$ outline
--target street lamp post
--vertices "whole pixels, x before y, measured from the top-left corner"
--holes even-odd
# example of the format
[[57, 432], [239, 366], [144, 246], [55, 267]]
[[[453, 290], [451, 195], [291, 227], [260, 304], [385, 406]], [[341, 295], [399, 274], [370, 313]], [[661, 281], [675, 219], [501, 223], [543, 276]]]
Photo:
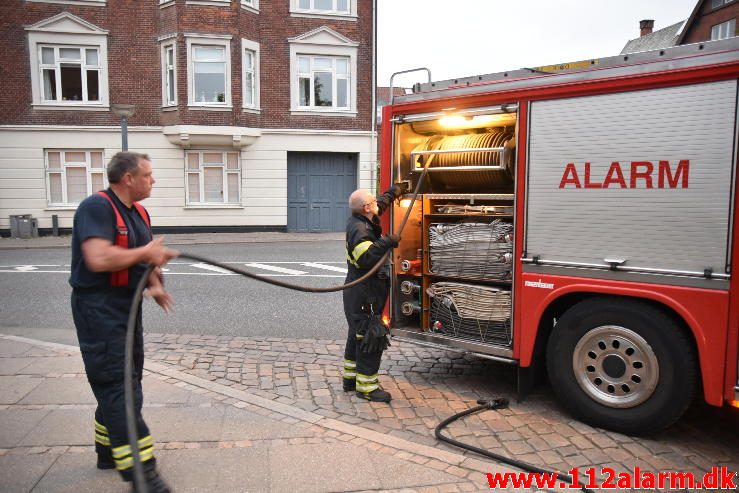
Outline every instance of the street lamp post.
[[128, 133], [127, 126], [128, 120], [134, 113], [135, 109], [135, 105], [127, 104], [112, 104], [111, 107], [112, 112], [121, 119], [121, 127], [122, 151], [128, 151]]

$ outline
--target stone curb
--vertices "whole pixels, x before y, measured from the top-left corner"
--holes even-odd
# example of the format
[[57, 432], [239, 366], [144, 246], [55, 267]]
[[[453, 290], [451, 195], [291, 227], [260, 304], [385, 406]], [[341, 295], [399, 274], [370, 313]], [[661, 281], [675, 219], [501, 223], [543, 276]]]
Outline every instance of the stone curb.
[[[226, 396], [245, 403], [335, 432], [348, 435], [380, 445], [427, 458], [427, 459], [444, 462], [451, 466], [463, 467], [474, 474], [483, 474], [483, 470], [478, 468], [473, 469], [469, 468], [470, 462], [473, 458], [434, 447], [419, 444], [403, 439], [330, 418], [292, 406], [261, 397], [183, 372], [157, 362], [145, 361], [145, 369], [149, 372], [186, 383], [219, 395]], [[47, 342], [23, 337], [0, 334], [0, 339], [12, 340], [66, 352], [80, 352], [76, 346]], [[476, 465], [485, 465], [484, 472], [511, 472], [512, 468], [503, 468], [493, 462], [485, 462], [474, 459]]]

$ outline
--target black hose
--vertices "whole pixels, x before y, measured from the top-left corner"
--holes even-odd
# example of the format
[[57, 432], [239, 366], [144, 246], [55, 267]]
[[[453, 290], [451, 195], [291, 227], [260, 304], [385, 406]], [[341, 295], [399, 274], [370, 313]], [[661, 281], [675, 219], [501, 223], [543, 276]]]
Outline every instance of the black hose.
[[571, 476], [555, 471], [548, 470], [531, 464], [508, 457], [444, 436], [441, 431], [453, 422], [465, 416], [484, 410], [491, 410], [504, 408], [508, 406], [508, 400], [503, 398], [491, 400], [477, 400], [478, 406], [469, 409], [458, 413], [444, 420], [435, 427], [435, 435], [437, 439], [463, 449], [469, 450], [481, 455], [526, 471], [535, 473], [556, 474], [557, 479], [563, 481], [580, 488], [583, 492], [592, 493], [592, 491], [578, 484], [575, 484]]
[[[137, 492], [147, 493], [138, 443], [138, 433], [135, 415], [133, 383], [133, 347], [136, 323], [141, 306], [144, 291], [148, 283], [148, 279], [154, 269], [154, 265], [148, 265], [135, 290], [129, 315], [126, 335], [124, 363], [124, 387], [127, 433], [133, 457], [134, 481]], [[362, 283], [377, 272], [386, 262], [390, 254], [391, 250], [384, 254], [370, 270], [358, 279], [345, 284], [324, 288], [317, 288], [297, 285], [273, 279], [252, 273], [193, 254], [180, 253], [179, 257], [186, 258], [206, 263], [243, 276], [281, 287], [302, 292], [321, 293], [335, 292], [347, 289]], [[396, 234], [401, 235], [407, 222], [428, 169], [428, 162], [424, 167], [411, 197], [411, 202]]]
[[143, 293], [148, 283], [148, 279], [156, 266], [149, 264], [146, 269], [136, 288], [128, 321], [125, 344], [124, 365], [124, 390], [126, 417], [126, 423], [128, 439], [132, 451], [133, 465], [133, 480], [136, 487], [135, 492], [147, 493], [148, 489], [145, 482], [143, 468], [140, 458], [140, 453], [138, 439], [138, 430], [134, 405], [133, 374], [133, 348], [138, 315], [140, 311]]

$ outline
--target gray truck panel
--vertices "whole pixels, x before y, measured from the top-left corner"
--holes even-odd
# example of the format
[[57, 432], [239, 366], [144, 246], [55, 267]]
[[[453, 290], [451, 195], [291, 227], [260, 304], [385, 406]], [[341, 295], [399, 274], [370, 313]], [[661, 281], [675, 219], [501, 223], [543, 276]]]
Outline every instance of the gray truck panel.
[[[531, 104], [528, 162], [527, 213], [525, 251], [528, 258], [538, 256], [539, 260], [606, 265], [605, 258], [625, 259], [624, 269], [631, 267], [702, 273], [707, 267], [718, 273], [726, 273], [731, 202], [737, 99], [737, 80], [695, 85], [537, 102]], [[682, 179], [671, 189], [666, 175], [663, 180], [665, 188], [658, 188], [660, 160], [668, 161], [673, 178], [680, 160], [689, 160], [688, 187], [682, 189]], [[646, 188], [647, 180], [639, 177], [631, 189], [631, 162], [652, 162], [652, 188]], [[591, 183], [602, 184], [614, 161], [619, 163], [624, 180], [614, 171], [609, 188], [585, 188], [585, 162], [590, 163]], [[568, 163], [573, 163], [577, 176], [564, 174]], [[569, 181], [559, 188], [565, 175]], [[682, 284], [678, 277], [670, 283]], [[643, 165], [636, 171], [647, 171]]]

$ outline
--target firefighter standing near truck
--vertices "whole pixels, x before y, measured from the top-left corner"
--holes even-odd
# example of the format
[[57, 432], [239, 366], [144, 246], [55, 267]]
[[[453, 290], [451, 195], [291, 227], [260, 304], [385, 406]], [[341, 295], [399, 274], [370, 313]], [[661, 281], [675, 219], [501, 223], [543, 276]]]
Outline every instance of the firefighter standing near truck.
[[[389, 289], [389, 266], [385, 265], [374, 276], [355, 286], [343, 291], [343, 305], [349, 328], [344, 358], [343, 389], [348, 392], [356, 390], [357, 395], [367, 400], [375, 402], [391, 402], [391, 395], [379, 386], [378, 376], [383, 346], [363, 347], [362, 341], [365, 336], [361, 327], [365, 327], [368, 321], [379, 320], [387, 298]], [[351, 282], [363, 276], [379, 261], [388, 250], [397, 246], [400, 240], [398, 235], [383, 236], [378, 216], [388, 209], [393, 200], [401, 194], [402, 190], [399, 185], [395, 185], [378, 198], [368, 191], [361, 189], [352, 193], [349, 199], [349, 206], [353, 214], [348, 220], [346, 229], [347, 271], [346, 283]]]
[[[147, 155], [130, 152], [118, 152], [110, 161], [107, 171], [110, 188], [86, 198], [79, 206], [74, 216], [70, 283], [73, 289], [71, 298], [72, 312], [87, 377], [98, 404], [94, 424], [98, 469], [117, 469], [124, 481], [133, 481], [133, 459], [127, 433], [124, 394], [124, 359], [126, 330], [134, 292], [148, 264], [158, 266], [148, 280], [148, 294], [168, 313], [173, 300], [163, 286], [160, 268], [179, 253], [165, 247], [162, 238], [152, 240], [149, 215], [138, 201], [149, 197], [154, 181], [150, 159]], [[148, 491], [152, 493], [165, 493], [171, 490], [156, 472], [152, 438], [141, 414], [143, 398], [141, 383], [144, 357], [141, 312], [139, 312], [135, 336], [133, 377], [138, 443]]]

